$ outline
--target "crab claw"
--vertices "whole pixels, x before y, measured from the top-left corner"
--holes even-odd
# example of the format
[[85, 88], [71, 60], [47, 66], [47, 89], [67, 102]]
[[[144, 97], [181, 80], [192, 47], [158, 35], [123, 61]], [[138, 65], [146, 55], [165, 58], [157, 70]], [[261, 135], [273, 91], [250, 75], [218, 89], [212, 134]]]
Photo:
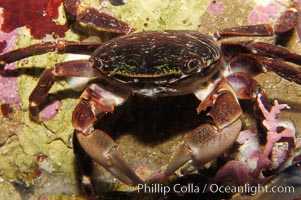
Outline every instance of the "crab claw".
[[[223, 78], [218, 82], [213, 90], [200, 104], [197, 109], [198, 112], [205, 110], [211, 107], [207, 115], [213, 120], [213, 124], [204, 124], [198, 127], [189, 133], [183, 144], [179, 148], [176, 152], [166, 170], [164, 173], [166, 177], [171, 175], [179, 168], [187, 162], [190, 161], [187, 166], [181, 169], [181, 174], [186, 174], [199, 168], [203, 165], [224, 153], [228, 149], [232, 146], [239, 134], [242, 124], [240, 118], [242, 111], [235, 96], [234, 92], [227, 80]], [[201, 100], [202, 100], [199, 92], [194, 93]]]
[[84, 134], [78, 131], [76, 135], [80, 144], [85, 151], [90, 157], [116, 177], [125, 183], [129, 185], [134, 186], [143, 182], [129, 166], [123, 157], [121, 152], [118, 150], [118, 146], [111, 137], [108, 136], [105, 132], [98, 130], [94, 130], [89, 134]]
[[204, 124], [198, 127], [190, 133], [184, 143], [180, 146], [170, 162], [167, 168], [164, 173], [166, 177], [171, 175], [179, 168], [187, 162], [191, 161], [188, 166], [182, 169], [181, 172], [183, 174], [189, 173], [189, 172], [197, 169], [208, 162], [224, 153], [228, 148], [232, 146], [238, 136], [241, 129], [241, 121], [242, 120], [238, 119], [223, 129], [219, 130], [214, 126], [210, 124]]

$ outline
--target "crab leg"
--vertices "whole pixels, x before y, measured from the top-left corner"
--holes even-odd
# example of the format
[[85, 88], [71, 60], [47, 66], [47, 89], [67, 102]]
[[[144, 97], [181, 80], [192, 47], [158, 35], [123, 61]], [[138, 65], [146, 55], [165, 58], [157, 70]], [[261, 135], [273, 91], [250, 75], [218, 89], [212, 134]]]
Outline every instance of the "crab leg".
[[258, 59], [262, 64], [263, 67], [268, 71], [272, 71], [276, 73], [278, 75], [287, 80], [292, 81], [300, 85], [301, 85], [301, 70], [286, 64], [283, 62], [279, 60], [274, 60], [266, 58], [258, 58]]
[[230, 37], [247, 36], [271, 36], [275, 34], [281, 34], [289, 31], [296, 27], [299, 20], [299, 16], [298, 9], [297, 9], [293, 7], [286, 10], [277, 21], [275, 25], [269, 24], [265, 24], [253, 25], [230, 28], [227, 28], [220, 30], [213, 34], [213, 37], [217, 40], [218, 40]]
[[119, 33], [127, 34], [133, 31], [134, 31], [134, 29], [128, 25], [128, 24], [113, 17], [103, 12], [99, 12], [99, 11], [93, 8], [87, 8], [83, 6], [79, 5], [81, 4], [80, 0], [64, 0], [63, 3], [64, 5], [66, 10], [77, 18], [77, 21], [90, 25], [96, 28], [99, 28], [103, 30], [112, 32]]
[[[231, 59], [230, 62], [231, 69], [233, 69], [236, 71], [243, 71], [247, 72], [251, 74], [256, 74], [260, 72], [264, 72], [271, 71], [275, 73], [283, 78], [287, 80], [292, 81], [300, 85], [301, 83], [301, 72], [300, 68], [294, 67], [283, 62], [282, 60], [284, 60], [295, 63], [301, 65], [301, 56], [297, 54], [288, 52], [289, 51], [285, 50], [287, 52], [282, 52], [282, 51], [277, 54], [277, 49], [281, 48], [275, 46], [265, 50], [267, 55], [270, 49], [271, 57], [279, 59], [274, 59], [267, 57], [258, 55], [246, 54], [239, 54]], [[257, 47], [256, 52], [259, 54], [264, 54]], [[268, 45], [271, 46], [273, 45]]]
[[226, 28], [221, 30], [215, 31], [217, 32], [213, 34], [213, 36], [215, 40], [219, 40], [230, 37], [249, 36], [271, 36], [274, 34], [273, 31], [273, 26], [270, 24], [261, 24], [257, 25], [241, 26], [240, 27]]
[[[269, 100], [265, 92], [258, 82], [251, 77], [248, 73], [238, 71], [238, 72], [233, 73], [226, 77], [231, 86], [235, 92], [236, 96], [240, 99], [249, 99], [254, 100], [260, 95], [260, 98], [262, 103], [266, 108], [270, 109], [271, 107]], [[262, 122], [264, 118], [263, 114], [260, 109], [258, 105], [255, 100], [255, 102], [254, 107], [253, 106], [254, 111], [254, 115], [258, 125], [261, 127], [263, 126]]]
[[[241, 122], [239, 118], [242, 113], [241, 109], [234, 95], [234, 91], [230, 87], [225, 79], [222, 79], [211, 93], [199, 106], [197, 110], [199, 112], [208, 108], [211, 107], [211, 108], [208, 114], [213, 120], [213, 124], [203, 124], [188, 134], [187, 138], [177, 151], [170, 162], [164, 174], [165, 176], [169, 176], [188, 161], [191, 161], [181, 172], [185, 174], [190, 171], [195, 170], [210, 161], [219, 156], [232, 146], [236, 139], [241, 129]], [[199, 99], [201, 98], [196, 91], [196, 95]]]
[[242, 53], [242, 55], [247, 54], [252, 54], [260, 56], [264, 56], [273, 58], [280, 59], [293, 63], [300, 65], [301, 65], [301, 55], [296, 54], [291, 52], [284, 48], [279, 46], [267, 43], [261, 42], [248, 41], [245, 41], [241, 42], [224, 42], [221, 44], [221, 48], [223, 52], [226, 56], [231, 57], [236, 55], [240, 53]]
[[259, 93], [263, 94], [263, 90], [257, 81], [252, 78], [251, 76], [246, 73], [242, 72], [236, 72], [231, 74], [226, 78], [235, 92], [236, 96], [240, 99], [256, 99], [256, 98]]
[[91, 63], [87, 60], [80, 60], [76, 61], [69, 61], [60, 63], [55, 65], [56, 66], [45, 70], [41, 76], [36, 86], [32, 92], [29, 98], [29, 104], [30, 102], [29, 112], [31, 120], [38, 122], [39, 120], [39, 107], [41, 103], [45, 100], [48, 95], [48, 93], [54, 83], [56, 75], [57, 76], [68, 76], [89, 77], [93, 77], [97, 75], [98, 74], [95, 70], [95, 69], [91, 67]]
[[126, 100], [131, 93], [127, 91], [120, 91], [117, 93], [121, 93], [121, 96], [114, 95], [110, 88], [103, 89], [95, 84], [92, 84], [85, 90], [81, 96], [81, 101], [76, 107], [73, 113], [72, 120], [73, 125], [76, 130], [76, 135], [79, 143], [86, 153], [94, 160], [122, 181], [129, 185], [136, 185], [143, 182], [128, 165], [118, 148], [118, 144], [107, 134], [100, 130], [94, 130], [93, 126], [97, 120], [96, 116], [102, 117], [105, 113], [114, 111], [115, 106], [121, 105]]
[[68, 53], [88, 54], [89, 55], [93, 53], [91, 52], [94, 52], [96, 48], [102, 45], [104, 43], [98, 42], [78, 42], [66, 41], [58, 40], [58, 41], [39, 43], [41, 44], [35, 44], [27, 47], [14, 50], [0, 55], [0, 70], [2, 70], [6, 64], [8, 64], [31, 56], [43, 54], [50, 52], [55, 52], [59, 54]]

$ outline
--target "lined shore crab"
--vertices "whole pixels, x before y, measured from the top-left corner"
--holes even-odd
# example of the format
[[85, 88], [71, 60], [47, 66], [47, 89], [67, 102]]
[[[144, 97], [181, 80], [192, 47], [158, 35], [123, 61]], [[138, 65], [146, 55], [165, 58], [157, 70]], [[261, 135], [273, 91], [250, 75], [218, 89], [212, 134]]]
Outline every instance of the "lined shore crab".
[[[259, 25], [219, 30], [212, 36], [207, 36], [195, 31], [157, 31], [134, 33], [118, 37], [105, 43], [82, 43], [62, 41], [31, 46], [27, 48], [14, 51], [1, 55], [0, 60], [2, 66], [28, 56], [39, 54], [50, 51], [56, 51], [60, 53], [82, 53], [91, 55], [90, 60], [72, 61], [60, 63], [46, 70], [30, 96], [30, 118], [34, 121], [39, 121], [39, 107], [46, 97], [53, 83], [56, 76], [81, 76], [96, 77], [105, 81], [105, 86], [94, 84], [89, 85], [82, 94], [80, 102], [73, 112], [72, 123], [76, 130], [74, 139], [92, 159], [100, 164], [121, 180], [130, 185], [135, 185], [143, 182], [133, 171], [123, 159], [116, 143], [104, 132], [93, 128], [96, 121], [108, 112], [113, 112], [116, 106], [121, 106], [131, 94], [135, 94], [153, 98], [157, 96], [175, 96], [194, 93], [200, 102], [197, 112], [208, 111], [208, 116], [212, 119], [212, 123], [203, 124], [190, 133], [188, 138], [179, 149], [164, 173], [167, 177], [190, 159], [193, 170], [225, 152], [234, 142], [241, 128], [240, 116], [242, 112], [238, 103], [237, 98], [255, 99], [257, 94], [261, 94], [266, 98], [263, 91], [256, 82], [244, 73], [245, 69], [236, 68], [234, 73], [227, 75], [229, 68], [223, 68], [224, 61], [229, 62], [232, 67], [242, 63], [252, 67], [245, 71], [249, 72], [271, 70], [289, 80], [300, 84], [300, 71], [282, 62], [282, 60], [294, 63], [300, 64], [300, 56], [271, 44], [250, 41], [244, 42], [223, 42], [221, 48], [214, 42], [227, 37], [240, 36], [272, 36], [274, 29], [276, 33], [286, 32], [282, 25], [289, 29], [295, 24], [291, 20], [297, 13], [292, 9], [287, 11], [275, 26], [267, 25]], [[76, 15], [78, 20], [98, 27], [111, 20], [107, 29], [111, 31], [115, 30], [117, 24], [121, 33], [129, 33], [135, 30], [123, 23], [93, 10], [81, 7], [77, 1], [64, 1], [66, 9], [72, 14]], [[84, 169], [82, 183], [87, 190], [91, 187], [88, 175]], [[80, 161], [84, 162], [87, 158], [75, 150]], [[97, 21], [105, 17], [105, 21]], [[212, 149], [216, 149], [213, 153]]]

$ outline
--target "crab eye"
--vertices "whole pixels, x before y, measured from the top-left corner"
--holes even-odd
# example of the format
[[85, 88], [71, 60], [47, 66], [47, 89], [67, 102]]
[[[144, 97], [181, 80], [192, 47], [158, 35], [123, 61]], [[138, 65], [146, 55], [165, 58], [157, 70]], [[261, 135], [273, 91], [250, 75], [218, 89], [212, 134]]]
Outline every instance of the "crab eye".
[[94, 63], [94, 67], [98, 69], [102, 69], [104, 65], [103, 61], [101, 59], [97, 58], [95, 58]]
[[182, 69], [183, 69], [183, 72], [188, 74], [192, 72], [197, 69], [200, 65], [200, 61], [197, 59], [192, 59], [190, 60], [184, 65]]
[[99, 70], [103, 72], [108, 72], [109, 70], [107, 65], [105, 64], [104, 63], [100, 58], [95, 58], [94, 63], [94, 67]]

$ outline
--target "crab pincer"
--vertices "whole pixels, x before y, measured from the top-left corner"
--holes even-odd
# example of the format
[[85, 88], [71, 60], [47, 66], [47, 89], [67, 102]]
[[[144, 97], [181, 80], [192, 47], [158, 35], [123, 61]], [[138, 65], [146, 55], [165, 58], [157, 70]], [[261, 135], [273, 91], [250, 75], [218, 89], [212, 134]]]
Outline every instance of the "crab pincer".
[[[198, 169], [205, 164], [227, 151], [233, 144], [238, 136], [242, 124], [240, 118], [242, 111], [235, 96], [233, 90], [225, 79], [222, 79], [208, 97], [199, 104], [198, 112], [203, 111], [210, 107], [210, 111], [206, 114], [212, 118], [212, 124], [207, 123], [199, 126], [189, 133], [183, 143], [178, 149], [171, 160], [164, 173], [166, 177], [171, 175], [179, 168], [189, 161], [190, 161], [185, 167], [181, 169], [181, 174], [186, 174]], [[194, 95], [198, 96], [198, 91], [196, 91]]]
[[118, 144], [110, 137], [104, 132], [100, 130], [93, 130], [88, 136], [80, 132], [75, 133], [80, 144], [87, 154], [95, 161], [99, 164], [106, 169], [117, 178], [118, 178], [125, 183], [129, 185], [134, 186], [138, 184], [142, 184], [143, 182], [128, 165], [119, 149], [118, 148]]
[[135, 173], [124, 159], [122, 154], [118, 148], [118, 145], [106, 132], [92, 128], [97, 120], [95, 115], [101, 116], [108, 112], [113, 112], [115, 107], [123, 103], [129, 94], [124, 92], [119, 94], [119, 96], [113, 94], [110, 90], [110, 88], [104, 89], [92, 83], [81, 95], [82, 99], [73, 112], [72, 121], [74, 128], [76, 129], [75, 134], [79, 143], [86, 153], [94, 160], [126, 184], [134, 186], [143, 182]]

